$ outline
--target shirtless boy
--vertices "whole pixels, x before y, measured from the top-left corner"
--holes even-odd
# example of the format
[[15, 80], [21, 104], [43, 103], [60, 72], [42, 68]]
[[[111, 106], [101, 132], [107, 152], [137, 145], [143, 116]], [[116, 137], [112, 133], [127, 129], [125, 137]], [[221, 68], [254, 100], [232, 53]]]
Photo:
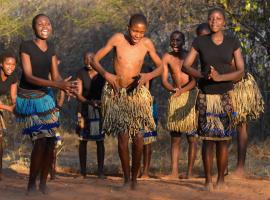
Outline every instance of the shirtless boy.
[[[137, 183], [137, 174], [140, 167], [140, 163], [143, 146], [143, 136], [145, 132], [150, 132], [155, 129], [155, 125], [151, 110], [152, 98], [150, 92], [143, 86], [145, 83], [158, 76], [162, 73], [162, 65], [159, 57], [151, 40], [144, 36], [147, 28], [147, 21], [144, 15], [140, 14], [133, 14], [130, 19], [127, 34], [117, 33], [110, 38], [104, 47], [99, 50], [93, 58], [91, 63], [94, 68], [105, 78], [108, 83], [104, 88], [102, 98], [103, 127], [103, 131], [107, 134], [111, 134], [118, 137], [118, 149], [124, 175], [124, 181], [125, 185], [130, 185], [129, 151], [128, 147], [129, 139], [132, 139], [132, 156], [131, 179], [131, 188], [134, 189]], [[112, 50], [114, 50], [114, 73], [110, 73], [103, 68], [99, 61]], [[140, 73], [146, 54], [149, 54], [155, 65], [156, 69], [149, 73]]]
[[[172, 51], [164, 55], [162, 60], [163, 62], [164, 70], [162, 74], [162, 84], [167, 90], [171, 92], [171, 96], [169, 97], [168, 104], [167, 121], [166, 128], [170, 131], [171, 137], [171, 160], [172, 170], [171, 175], [164, 178], [173, 179], [179, 179], [178, 171], [179, 151], [179, 147], [181, 139], [181, 135], [184, 133], [187, 137], [189, 145], [188, 156], [188, 170], [186, 174], [186, 178], [189, 178], [192, 174], [192, 170], [196, 156], [197, 150], [196, 134], [197, 124], [197, 118], [195, 110], [195, 103], [197, 94], [197, 90], [194, 88], [196, 84], [195, 79], [191, 79], [188, 75], [181, 71], [182, 66], [187, 52], [182, 48], [185, 42], [185, 38], [183, 33], [179, 31], [174, 31], [170, 37], [170, 44]], [[171, 73], [173, 83], [168, 82], [169, 73]]]

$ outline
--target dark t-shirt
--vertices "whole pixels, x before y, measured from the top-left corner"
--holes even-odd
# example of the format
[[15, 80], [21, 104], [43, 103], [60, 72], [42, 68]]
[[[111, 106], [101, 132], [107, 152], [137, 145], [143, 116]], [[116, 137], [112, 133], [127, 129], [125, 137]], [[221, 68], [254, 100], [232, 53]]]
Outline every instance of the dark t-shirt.
[[[210, 72], [210, 66], [213, 66], [220, 74], [224, 74], [228, 73], [233, 72], [231, 65], [234, 51], [240, 47], [240, 43], [238, 39], [232, 37], [224, 36], [223, 42], [219, 45], [216, 45], [212, 40], [210, 34], [205, 36], [200, 36], [196, 38], [193, 42], [192, 46], [199, 54], [200, 61], [201, 65], [201, 70], [204, 74]], [[227, 92], [233, 88], [233, 81], [216, 82], [212, 80], [201, 79], [199, 82], [199, 87], [203, 93], [210, 94], [221, 94]]]
[[[37, 77], [48, 80], [49, 73], [51, 68], [52, 57], [55, 55], [55, 51], [54, 47], [52, 43], [48, 43], [48, 49], [44, 52], [37, 46], [33, 40], [29, 40], [22, 43], [20, 47], [20, 53], [24, 53], [29, 55], [32, 67], [32, 74]], [[20, 84], [20, 87], [25, 89], [38, 90], [42, 88], [43, 87], [27, 82], [23, 71], [22, 73]]]
[[[10, 90], [10, 86], [15, 83], [17, 82], [17, 77], [16, 72], [13, 72], [10, 76], [9, 75], [5, 81], [2, 80], [1, 74], [0, 77], [0, 96], [8, 94]], [[1, 71], [0, 73], [5, 73]]]
[[101, 98], [102, 90], [105, 83], [105, 81], [103, 77], [99, 74], [98, 74], [91, 79], [88, 74], [88, 72], [86, 68], [83, 68], [78, 71], [77, 77], [81, 79], [82, 81], [83, 89], [82, 94], [86, 99], [91, 100], [100, 100]]

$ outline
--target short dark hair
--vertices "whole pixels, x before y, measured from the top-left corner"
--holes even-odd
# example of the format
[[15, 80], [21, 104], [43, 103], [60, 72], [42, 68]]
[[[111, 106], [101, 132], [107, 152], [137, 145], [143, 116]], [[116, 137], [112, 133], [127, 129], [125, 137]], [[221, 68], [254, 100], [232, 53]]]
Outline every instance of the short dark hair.
[[145, 25], [145, 26], [149, 25], [147, 24], [147, 20], [146, 18], [143, 14], [137, 13], [135, 14], [133, 14], [130, 18], [129, 22], [129, 26], [133, 26], [132, 25], [141, 23]]
[[211, 31], [209, 27], [208, 23], [202, 23], [198, 25], [196, 29], [196, 34], [199, 35], [204, 31], [204, 30], [209, 32], [210, 34]]
[[43, 16], [46, 17], [51, 21], [49, 17], [46, 15], [42, 13], [41, 13], [37, 15], [33, 18], [32, 23], [32, 29], [35, 30], [35, 28], [36, 22], [38, 18]]
[[7, 51], [5, 51], [5, 52], [1, 54], [0, 58], [0, 62], [3, 63], [4, 62], [6, 58], [14, 58], [16, 61], [16, 57], [14, 53], [12, 52], [14, 51], [9, 50]]
[[181, 32], [177, 30], [175, 31], [173, 31], [170, 35], [170, 39], [171, 39], [173, 35], [177, 34], [178, 36], [179, 34], [182, 39], [183, 43], [185, 43], [185, 37], [184, 33]]
[[217, 12], [221, 14], [223, 17], [225, 21], [226, 19], [225, 11], [221, 8], [218, 7], [214, 8], [213, 8], [208, 11], [208, 19], [210, 16], [211, 15], [215, 12]]

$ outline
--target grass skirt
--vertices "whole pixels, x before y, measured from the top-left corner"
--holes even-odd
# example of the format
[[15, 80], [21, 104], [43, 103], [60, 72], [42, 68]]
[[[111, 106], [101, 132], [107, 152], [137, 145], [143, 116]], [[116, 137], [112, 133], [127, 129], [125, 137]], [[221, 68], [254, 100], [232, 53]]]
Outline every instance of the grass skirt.
[[191, 136], [192, 135], [196, 136], [195, 135], [197, 134], [197, 130], [198, 118], [196, 111], [196, 100], [198, 92], [198, 88], [195, 88], [190, 91], [188, 91], [184, 93], [177, 97], [174, 97], [173, 94], [169, 97], [168, 103], [167, 118], [166, 127], [168, 131], [175, 132], [184, 133]]
[[236, 83], [235, 82], [234, 88], [232, 92], [232, 100], [233, 106], [236, 112], [237, 112], [236, 123], [237, 124], [244, 122], [246, 122], [249, 120], [254, 120], [259, 118], [260, 114], [264, 112], [264, 102], [260, 91], [256, 82], [251, 74], [247, 73], [247, 76], [240, 81]]
[[59, 115], [59, 111], [55, 106], [55, 102], [53, 96], [52, 90], [49, 88], [45, 88], [42, 90], [28, 90], [19, 88], [17, 97], [16, 102], [16, 106], [15, 113], [17, 118], [17, 122], [23, 125], [23, 134], [29, 135], [33, 140], [45, 137], [55, 137], [55, 132], [54, 128], [59, 127], [59, 120], [58, 122]]
[[102, 98], [102, 110], [103, 124], [102, 129], [105, 134], [116, 136], [120, 134], [128, 133], [130, 138], [141, 132], [141, 134], [152, 132], [156, 128], [151, 109], [152, 101], [152, 97], [148, 89], [143, 86], [133, 91], [132, 94], [128, 95], [125, 88], [122, 88], [118, 94], [115, 93], [110, 85], [107, 82], [103, 89]]
[[[152, 143], [156, 141], [157, 141], [157, 127], [154, 131], [150, 132], [144, 134], [144, 145], [147, 145]], [[156, 124], [158, 123], [157, 109], [157, 105], [155, 101], [154, 100], [152, 107], [151, 105], [153, 117]]]
[[198, 125], [198, 133], [201, 139], [206, 140], [212, 140], [216, 141], [223, 140], [227, 140], [231, 139], [231, 135], [235, 132], [235, 126], [234, 120], [237, 114], [234, 112], [229, 92], [222, 94], [204, 94], [200, 91], [198, 95], [197, 102], [197, 108], [199, 112]]

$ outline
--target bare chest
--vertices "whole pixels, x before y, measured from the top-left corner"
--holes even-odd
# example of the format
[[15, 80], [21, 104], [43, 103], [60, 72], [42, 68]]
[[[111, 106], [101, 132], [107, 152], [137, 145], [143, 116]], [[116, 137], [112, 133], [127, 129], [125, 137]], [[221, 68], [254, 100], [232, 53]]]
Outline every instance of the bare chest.
[[143, 62], [145, 56], [147, 52], [147, 50], [144, 46], [140, 44], [136, 45], [131, 45], [127, 43], [128, 44], [123, 43], [123, 44], [116, 47], [116, 57], [118, 62], [139, 63]]
[[170, 70], [172, 74], [181, 72], [182, 67], [184, 60], [178, 59], [180, 58], [171, 57], [168, 62]]

